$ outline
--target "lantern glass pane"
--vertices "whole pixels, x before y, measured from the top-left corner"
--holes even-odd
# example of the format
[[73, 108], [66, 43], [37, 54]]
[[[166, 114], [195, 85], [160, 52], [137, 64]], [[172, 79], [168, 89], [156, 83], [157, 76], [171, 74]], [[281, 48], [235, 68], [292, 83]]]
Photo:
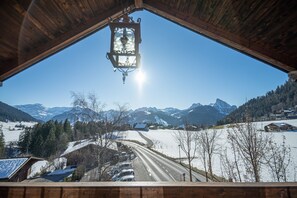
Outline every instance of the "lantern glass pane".
[[123, 56], [119, 55], [118, 58], [119, 58], [118, 61], [118, 66], [121, 67], [134, 67], [138, 66], [136, 64], [136, 56]]
[[[115, 28], [114, 33], [114, 42], [113, 51], [116, 53], [131, 54], [135, 54], [135, 29], [125, 27], [127, 28]], [[124, 38], [124, 36], [127, 40], [127, 43], [125, 44], [122, 43], [122, 38]]]

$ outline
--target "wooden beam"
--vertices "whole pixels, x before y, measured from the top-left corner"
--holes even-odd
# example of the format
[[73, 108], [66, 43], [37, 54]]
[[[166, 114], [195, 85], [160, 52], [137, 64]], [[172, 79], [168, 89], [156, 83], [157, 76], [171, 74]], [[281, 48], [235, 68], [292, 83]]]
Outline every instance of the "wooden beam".
[[230, 47], [241, 52], [271, 65], [285, 72], [289, 72], [295, 70], [296, 64], [291, 58], [283, 54], [281, 55], [271, 50], [271, 48], [268, 49], [261, 46], [235, 34], [233, 34], [224, 30], [214, 26], [209, 23], [193, 17], [189, 14], [183, 13], [173, 8], [170, 8], [162, 3], [158, 1], [146, 0], [143, 4], [144, 9], [156, 14], [191, 30], [207, 37]]
[[135, 0], [135, 4], [134, 2], [135, 6], [135, 8], [138, 9], [142, 9], [143, 7], [143, 0]]
[[71, 182], [67, 183], [63, 182], [51, 183], [25, 183], [3, 182], [0, 185], [0, 193], [1, 197], [23, 197], [38, 198], [49, 197], [53, 198], [60, 197], [78, 197], [82, 198], [87, 197], [107, 197], [111, 198], [126, 197], [136, 198], [143, 197], [166, 198], [177, 198], [200, 197], [207, 197], [211, 198], [220, 197], [239, 198], [237, 197], [250, 198], [277, 198], [281, 197], [288, 198], [296, 197], [297, 189], [297, 183], [219, 183], [175, 182], [105, 182]]
[[[50, 41], [46, 44], [28, 52], [23, 52], [22, 57], [16, 58], [13, 64], [6, 64], [4, 67], [1, 63], [0, 72], [0, 81], [4, 81], [9, 78], [25, 69], [42, 60], [46, 58], [80, 40], [106, 26], [111, 18], [114, 19], [123, 16], [122, 7], [118, 7], [108, 11], [104, 13], [99, 17], [98, 16], [87, 22], [82, 24], [76, 28], [69, 31], [59, 37], [55, 39]], [[131, 4], [128, 9], [129, 12], [134, 12], [135, 8], [134, 4]]]

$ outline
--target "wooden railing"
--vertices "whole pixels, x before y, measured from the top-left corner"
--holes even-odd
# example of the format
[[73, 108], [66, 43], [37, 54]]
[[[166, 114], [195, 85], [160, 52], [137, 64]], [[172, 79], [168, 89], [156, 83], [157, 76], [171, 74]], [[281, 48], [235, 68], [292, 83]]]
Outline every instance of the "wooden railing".
[[102, 197], [111, 198], [136, 198], [141, 197], [150, 198], [179, 198], [177, 197], [186, 198], [194, 197], [197, 198], [212, 198], [216, 197], [237, 198], [254, 198], [258, 197], [263, 198], [297, 198], [297, 183], [195, 183], [179, 182], [175, 183], [161, 182], [140, 182], [118, 183], [111, 182], [63, 183], [16, 183], [0, 183], [0, 198], [44, 198], [96, 198]]

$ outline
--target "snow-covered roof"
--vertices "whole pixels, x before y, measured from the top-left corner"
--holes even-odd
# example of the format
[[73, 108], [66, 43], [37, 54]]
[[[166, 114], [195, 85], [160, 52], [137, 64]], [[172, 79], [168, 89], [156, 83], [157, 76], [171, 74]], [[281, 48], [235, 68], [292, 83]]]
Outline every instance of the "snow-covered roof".
[[268, 125], [274, 125], [279, 127], [289, 125], [289, 124], [282, 122], [280, 123], [272, 123]]
[[[94, 140], [88, 139], [90, 140], [85, 140], [70, 142], [68, 144], [68, 148], [64, 151], [65, 152], [60, 155], [63, 156], [64, 156], [72, 152], [80, 149], [89, 145], [95, 145], [100, 146], [98, 142], [92, 141]], [[117, 147], [115, 142], [111, 142], [108, 144], [108, 148], [110, 149], [117, 150]], [[103, 145], [104, 145], [106, 140], [104, 138], [103, 141]]]
[[26, 162], [29, 158], [13, 158], [11, 159], [0, 159], [0, 179], [8, 179], [12, 177], [14, 173], [22, 167]]
[[134, 128], [137, 129], [145, 129], [147, 126], [148, 125], [143, 123], [140, 123], [136, 124]]

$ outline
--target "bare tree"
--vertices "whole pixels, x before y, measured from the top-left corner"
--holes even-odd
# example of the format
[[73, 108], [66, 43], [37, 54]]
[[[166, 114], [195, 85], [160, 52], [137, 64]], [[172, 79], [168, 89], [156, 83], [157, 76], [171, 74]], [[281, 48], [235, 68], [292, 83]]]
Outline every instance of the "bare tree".
[[235, 146], [233, 142], [231, 142], [231, 149], [228, 150], [228, 148], [224, 149], [220, 155], [220, 160], [222, 172], [222, 176], [226, 178], [228, 178], [229, 181], [237, 181], [242, 182], [242, 167], [243, 167], [240, 159], [240, 155], [238, 150]]
[[98, 164], [98, 180], [100, 181], [104, 180], [103, 176], [104, 176], [108, 167], [108, 162], [112, 156], [110, 148], [113, 143], [113, 137], [116, 136], [113, 132], [114, 128], [119, 125], [123, 123], [127, 115], [127, 110], [126, 105], [117, 105], [118, 109], [113, 111], [110, 115], [104, 113], [104, 109], [105, 105], [100, 103], [97, 98], [94, 94], [89, 94], [87, 98], [82, 94], [72, 93], [73, 101], [73, 106], [78, 109], [77, 117], [82, 119], [88, 122], [92, 122], [93, 124], [92, 130], [94, 130], [92, 134], [96, 133], [96, 142], [97, 148], [95, 154], [97, 158]]
[[251, 175], [252, 180], [256, 182], [260, 182], [261, 164], [264, 162], [265, 152], [267, 149], [269, 141], [271, 141], [271, 136], [262, 132], [257, 130], [256, 126], [252, 122], [247, 122], [243, 124], [237, 124], [228, 131], [228, 140], [234, 143], [234, 148], [237, 149], [244, 164], [245, 169], [247, 173]]
[[[208, 171], [212, 180], [213, 178], [213, 165], [212, 167], [213, 158], [214, 154], [218, 153], [219, 149], [219, 145], [218, 142], [220, 134], [219, 134], [217, 130], [213, 129], [211, 130], [204, 130], [200, 131], [196, 137], [197, 144], [199, 145], [200, 149], [199, 149], [202, 159], [204, 166], [204, 168], [206, 173], [206, 175]], [[206, 181], [208, 181], [208, 176], [206, 176]], [[207, 166], [208, 170], [207, 172], [206, 168]]]
[[235, 168], [233, 161], [232, 162], [228, 156], [227, 149], [225, 149], [220, 155], [220, 163], [221, 173], [222, 177], [227, 178], [230, 182], [232, 181], [236, 181], [236, 177]]
[[190, 181], [192, 182], [192, 168], [191, 163], [195, 157], [198, 146], [198, 142], [194, 140], [198, 139], [196, 138], [197, 132], [187, 130], [187, 126], [185, 124], [185, 130], [178, 130], [174, 135], [175, 138], [182, 151], [184, 152], [187, 158], [188, 162], [189, 173], [190, 177]]
[[276, 143], [272, 141], [269, 142], [266, 154], [266, 162], [268, 166], [273, 177], [274, 181], [281, 182], [287, 182], [288, 168], [291, 162], [291, 151], [290, 147], [286, 145], [286, 140], [285, 136], [283, 136], [283, 140], [281, 146]]
[[[232, 154], [232, 158], [233, 156], [234, 161], [233, 163], [237, 174], [234, 174], [238, 176], [236, 177], [234, 177], [235, 181], [243, 182], [242, 181], [240, 167], [240, 153], [237, 145], [235, 141], [234, 142], [234, 138], [231, 138], [230, 137], [229, 142], [231, 146]], [[227, 153], [226, 156], [227, 158]], [[238, 177], [238, 180], [237, 178]]]

